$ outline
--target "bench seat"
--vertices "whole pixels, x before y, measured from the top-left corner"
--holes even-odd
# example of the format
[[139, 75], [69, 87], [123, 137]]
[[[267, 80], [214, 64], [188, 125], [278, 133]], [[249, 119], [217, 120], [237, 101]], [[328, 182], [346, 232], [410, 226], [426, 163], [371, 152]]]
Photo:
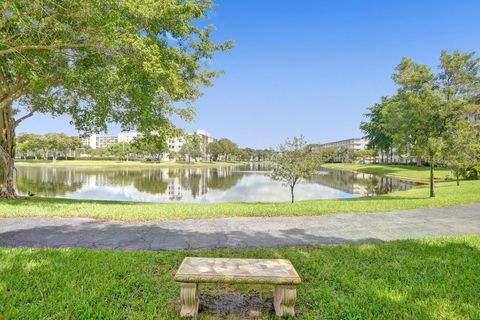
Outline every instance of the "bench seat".
[[238, 259], [216, 258], [199, 258], [187, 257], [183, 261], [175, 276], [175, 281], [181, 282], [181, 301], [182, 305], [181, 316], [187, 316], [196, 317], [198, 313], [199, 296], [198, 283], [259, 284], [271, 284], [275, 286], [274, 297], [274, 303], [276, 314], [280, 316], [289, 314], [294, 316], [294, 306], [296, 298], [296, 285], [301, 284], [301, 279], [293, 266], [289, 260], [281, 259]]

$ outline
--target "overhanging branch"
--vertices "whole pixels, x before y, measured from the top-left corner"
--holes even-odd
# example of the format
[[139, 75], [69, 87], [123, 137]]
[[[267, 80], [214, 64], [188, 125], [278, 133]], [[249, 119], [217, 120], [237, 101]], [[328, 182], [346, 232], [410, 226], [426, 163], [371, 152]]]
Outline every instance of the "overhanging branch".
[[58, 43], [60, 44], [44, 45], [25, 45], [11, 48], [2, 50], [0, 50], [0, 56], [6, 55], [12, 53], [17, 53], [24, 52], [30, 50], [46, 50], [63, 49], [67, 49], [82, 48], [90, 46], [89, 44], [72, 44]]
[[14, 122], [14, 126], [16, 127], [23, 121], [29, 118], [34, 115], [35, 112], [38, 111], [38, 108], [32, 108], [28, 113], [18, 119]]

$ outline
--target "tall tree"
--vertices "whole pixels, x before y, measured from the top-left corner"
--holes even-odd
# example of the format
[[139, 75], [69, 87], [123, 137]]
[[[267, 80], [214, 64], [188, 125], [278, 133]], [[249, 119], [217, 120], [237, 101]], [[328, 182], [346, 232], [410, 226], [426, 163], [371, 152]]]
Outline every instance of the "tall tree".
[[188, 159], [187, 161], [190, 162], [192, 158], [196, 159], [202, 156], [202, 152], [201, 145], [202, 141], [201, 137], [195, 134], [190, 134], [185, 137], [185, 142], [180, 151], [181, 155]]
[[214, 160], [218, 160], [220, 156], [222, 156], [224, 161], [225, 159], [227, 161], [232, 159], [232, 157], [238, 153], [238, 145], [230, 140], [226, 138], [222, 138], [209, 144], [207, 147], [207, 152], [211, 155]]
[[399, 87], [397, 94], [392, 98], [385, 111], [388, 125], [393, 135], [395, 143], [399, 145], [399, 150], [407, 150], [411, 154], [428, 159], [430, 170], [430, 196], [435, 197], [434, 178], [434, 169], [441, 157], [446, 144], [452, 137], [462, 130], [471, 130], [472, 123], [467, 120], [468, 110], [477, 91], [479, 78], [479, 60], [474, 58], [474, 54], [464, 54], [457, 51], [452, 55], [448, 55], [445, 51], [441, 54], [440, 72], [435, 76], [428, 66], [418, 64], [408, 58], [403, 58], [392, 77]]
[[125, 142], [119, 142], [121, 143], [116, 143], [111, 145], [106, 148], [106, 152], [110, 155], [115, 157], [121, 160], [126, 160], [127, 162], [129, 158], [129, 154], [133, 152], [133, 148], [132, 144]]
[[0, 15], [0, 198], [16, 198], [13, 181], [15, 150], [15, 128], [23, 121], [36, 113], [48, 113], [54, 115], [69, 114], [75, 127], [81, 132], [87, 134], [106, 130], [108, 122], [116, 122], [125, 130], [135, 129], [141, 132], [161, 131], [163, 125], [170, 123], [170, 116], [175, 114], [189, 121], [194, 115], [193, 103], [201, 93], [201, 87], [211, 85], [211, 80], [220, 73], [208, 69], [207, 64], [216, 51], [231, 48], [231, 42], [217, 44], [211, 41], [210, 34], [213, 26], [201, 27], [197, 21], [205, 17], [212, 5], [211, 0], [167, 0], [161, 1], [139, 0], [87, 0], [83, 1], [65, 0], [3, 0]]
[[281, 181], [290, 187], [291, 195], [291, 203], [295, 202], [294, 190], [295, 186], [303, 179], [308, 178], [314, 174], [319, 168], [322, 162], [320, 157], [312, 153], [310, 148], [307, 148], [307, 144], [303, 136], [295, 137], [291, 140], [287, 138], [286, 142], [279, 147], [280, 154], [275, 161], [274, 167], [270, 176], [272, 179]]
[[382, 157], [382, 162], [385, 160], [384, 156], [387, 155], [387, 160], [389, 154], [392, 155], [393, 144], [393, 140], [392, 133], [389, 131], [385, 122], [385, 119], [383, 111], [385, 107], [389, 102], [389, 97], [382, 97], [381, 102], [375, 104], [369, 108], [369, 112], [364, 115], [370, 121], [361, 123], [360, 128], [365, 134], [368, 141], [368, 147], [371, 149], [376, 150], [380, 152]]

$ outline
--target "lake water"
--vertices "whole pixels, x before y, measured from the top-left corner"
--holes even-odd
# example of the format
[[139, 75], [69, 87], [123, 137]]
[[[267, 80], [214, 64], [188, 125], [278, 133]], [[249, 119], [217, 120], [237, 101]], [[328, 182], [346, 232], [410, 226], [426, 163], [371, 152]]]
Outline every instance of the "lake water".
[[[78, 167], [18, 167], [16, 184], [20, 194], [34, 193], [40, 196], [79, 199], [136, 201], [147, 202], [196, 202], [207, 203], [211, 202], [244, 201], [250, 202], [290, 201], [290, 190], [280, 182], [271, 180], [268, 176], [268, 168], [259, 164], [218, 168], [158, 168]], [[360, 196], [382, 194], [414, 187], [414, 183], [401, 181], [396, 179], [368, 174], [345, 172], [333, 170], [324, 170], [310, 179], [296, 186], [295, 191], [296, 200], [351, 198]]]

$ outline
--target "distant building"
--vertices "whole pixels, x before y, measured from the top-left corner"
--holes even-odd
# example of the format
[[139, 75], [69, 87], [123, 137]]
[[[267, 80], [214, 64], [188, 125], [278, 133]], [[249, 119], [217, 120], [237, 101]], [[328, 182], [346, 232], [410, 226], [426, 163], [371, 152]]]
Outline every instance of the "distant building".
[[312, 147], [312, 152], [317, 153], [323, 150], [332, 149], [339, 149], [337, 148], [345, 147], [350, 150], [354, 151], [358, 151], [367, 149], [368, 141], [366, 138], [350, 138], [352, 139], [348, 139], [331, 142], [316, 145]]
[[138, 132], [123, 132], [115, 135], [99, 135], [95, 134], [91, 136], [86, 138], [83, 140], [84, 144], [94, 149], [99, 148], [106, 148], [113, 144], [125, 142], [130, 143], [138, 137]]
[[[330, 142], [322, 144], [312, 145], [312, 152], [318, 153], [324, 150], [332, 149], [345, 148], [354, 152], [363, 150], [367, 150], [369, 141], [367, 138], [352, 138], [348, 139]], [[380, 154], [376, 157], [365, 159], [366, 162], [381, 162], [404, 163], [408, 163], [414, 160], [414, 159], [405, 155], [398, 155], [394, 149], [391, 154], [384, 154], [383, 156]], [[334, 155], [333, 161], [343, 161], [340, 157]]]
[[[83, 140], [84, 145], [88, 146], [93, 149], [102, 148], [106, 148], [114, 144], [119, 143], [125, 142], [130, 143], [134, 141], [140, 134], [136, 132], [122, 132], [122, 133], [111, 135], [93, 135], [84, 139]], [[167, 143], [168, 148], [169, 152], [161, 155], [162, 160], [169, 160], [168, 153], [171, 152], [179, 152], [182, 148], [186, 141], [186, 136], [180, 136], [178, 137], [174, 137], [168, 138]], [[190, 135], [194, 134], [201, 137], [201, 146], [204, 160], [208, 158], [207, 150], [206, 146], [210, 143], [215, 141], [218, 139], [213, 138], [211, 134], [204, 130], [200, 129], [186, 135]]]
[[[217, 139], [213, 138], [211, 134], [204, 130], [200, 129], [186, 135], [196, 135], [200, 137], [201, 141], [202, 157], [208, 160], [207, 147], [208, 144], [217, 140]], [[186, 141], [186, 137], [182, 136], [178, 137], [168, 138], [168, 146], [169, 152], [179, 152], [182, 148]], [[164, 154], [161, 158], [168, 160], [168, 154]]]

